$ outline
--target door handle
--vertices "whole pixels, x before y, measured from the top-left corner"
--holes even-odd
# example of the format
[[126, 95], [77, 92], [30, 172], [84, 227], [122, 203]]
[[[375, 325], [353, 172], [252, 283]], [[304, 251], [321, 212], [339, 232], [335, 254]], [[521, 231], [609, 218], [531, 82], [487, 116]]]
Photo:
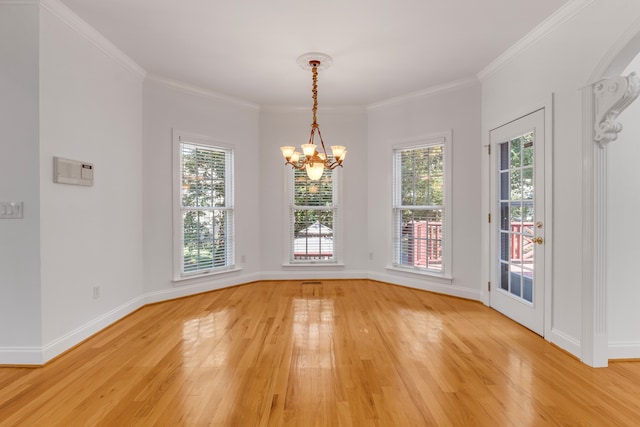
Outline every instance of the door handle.
[[544, 240], [543, 239], [542, 237], [538, 237], [533, 239], [533, 242], [538, 244], [542, 244]]

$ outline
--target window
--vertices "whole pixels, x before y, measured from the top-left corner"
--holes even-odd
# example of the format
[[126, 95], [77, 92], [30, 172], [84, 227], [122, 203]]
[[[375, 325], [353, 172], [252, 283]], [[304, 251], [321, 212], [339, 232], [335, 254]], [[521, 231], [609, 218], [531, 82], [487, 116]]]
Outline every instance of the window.
[[289, 263], [337, 263], [336, 231], [338, 220], [337, 185], [338, 170], [330, 170], [325, 168], [323, 174], [319, 180], [313, 181], [308, 178], [305, 170], [291, 169], [289, 173]]
[[176, 201], [174, 210], [175, 220], [174, 235], [175, 245], [175, 279], [230, 269], [234, 267], [234, 221], [233, 198], [233, 151], [230, 147], [215, 146], [205, 139], [199, 138], [191, 138], [179, 135], [175, 140], [174, 179]]
[[393, 266], [415, 269], [422, 272], [448, 276], [451, 250], [449, 240], [450, 209], [447, 202], [450, 197], [448, 193], [449, 170], [448, 151], [449, 134], [430, 138], [415, 144], [398, 147], [394, 150], [393, 189]]

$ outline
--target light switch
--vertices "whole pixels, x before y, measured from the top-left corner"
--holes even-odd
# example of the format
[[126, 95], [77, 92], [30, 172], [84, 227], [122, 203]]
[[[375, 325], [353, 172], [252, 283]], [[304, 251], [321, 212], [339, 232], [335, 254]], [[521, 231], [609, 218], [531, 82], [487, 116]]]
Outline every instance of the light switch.
[[23, 219], [23, 202], [0, 202], [0, 219]]

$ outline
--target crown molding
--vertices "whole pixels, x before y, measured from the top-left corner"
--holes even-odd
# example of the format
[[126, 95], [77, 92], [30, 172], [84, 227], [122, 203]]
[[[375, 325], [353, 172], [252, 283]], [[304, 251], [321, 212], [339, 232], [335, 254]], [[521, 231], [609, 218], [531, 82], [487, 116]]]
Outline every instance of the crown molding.
[[[311, 112], [311, 107], [293, 106], [287, 106], [268, 105], [259, 107], [262, 112], [289, 113], [307, 113]], [[350, 105], [345, 105], [343, 106], [336, 106], [318, 107], [318, 111], [322, 113], [349, 113], [366, 112], [366, 106]]]
[[40, 0], [0, 0], [0, 6], [7, 5], [35, 5], [40, 3]]
[[564, 5], [548, 18], [536, 27], [478, 73], [477, 76], [480, 81], [485, 79], [500, 69], [513, 58], [546, 36], [558, 27], [572, 18], [592, 3], [595, 0], [572, 0]]
[[480, 82], [478, 80], [474, 75], [474, 77], [466, 78], [445, 83], [441, 85], [435, 86], [425, 89], [385, 100], [367, 105], [367, 110], [370, 110], [398, 103], [407, 101], [414, 98], [432, 96], [451, 91], [471, 86]]
[[219, 93], [193, 85], [154, 74], [148, 73], [146, 77], [148, 81], [154, 82], [163, 86], [180, 90], [189, 93], [210, 98], [243, 107], [256, 110], [260, 109], [260, 105], [247, 101], [243, 100]]
[[140, 77], [144, 78], [147, 73], [144, 69], [119, 49], [110, 41], [72, 11], [59, 0], [41, 0], [37, 2], [42, 8], [50, 13], [87, 40], [113, 60]]

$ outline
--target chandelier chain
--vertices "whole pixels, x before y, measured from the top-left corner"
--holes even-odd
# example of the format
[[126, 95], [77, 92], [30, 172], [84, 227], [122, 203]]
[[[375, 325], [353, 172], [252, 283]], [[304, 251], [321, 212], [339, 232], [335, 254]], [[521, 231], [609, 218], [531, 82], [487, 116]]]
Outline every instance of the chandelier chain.
[[317, 83], [318, 77], [317, 66], [314, 64], [312, 68], [313, 78], [313, 82], [312, 91], [313, 99], [314, 101], [312, 110], [313, 112], [313, 125], [317, 125], [317, 106], [318, 108], [317, 94], [318, 90], [317, 89]]

